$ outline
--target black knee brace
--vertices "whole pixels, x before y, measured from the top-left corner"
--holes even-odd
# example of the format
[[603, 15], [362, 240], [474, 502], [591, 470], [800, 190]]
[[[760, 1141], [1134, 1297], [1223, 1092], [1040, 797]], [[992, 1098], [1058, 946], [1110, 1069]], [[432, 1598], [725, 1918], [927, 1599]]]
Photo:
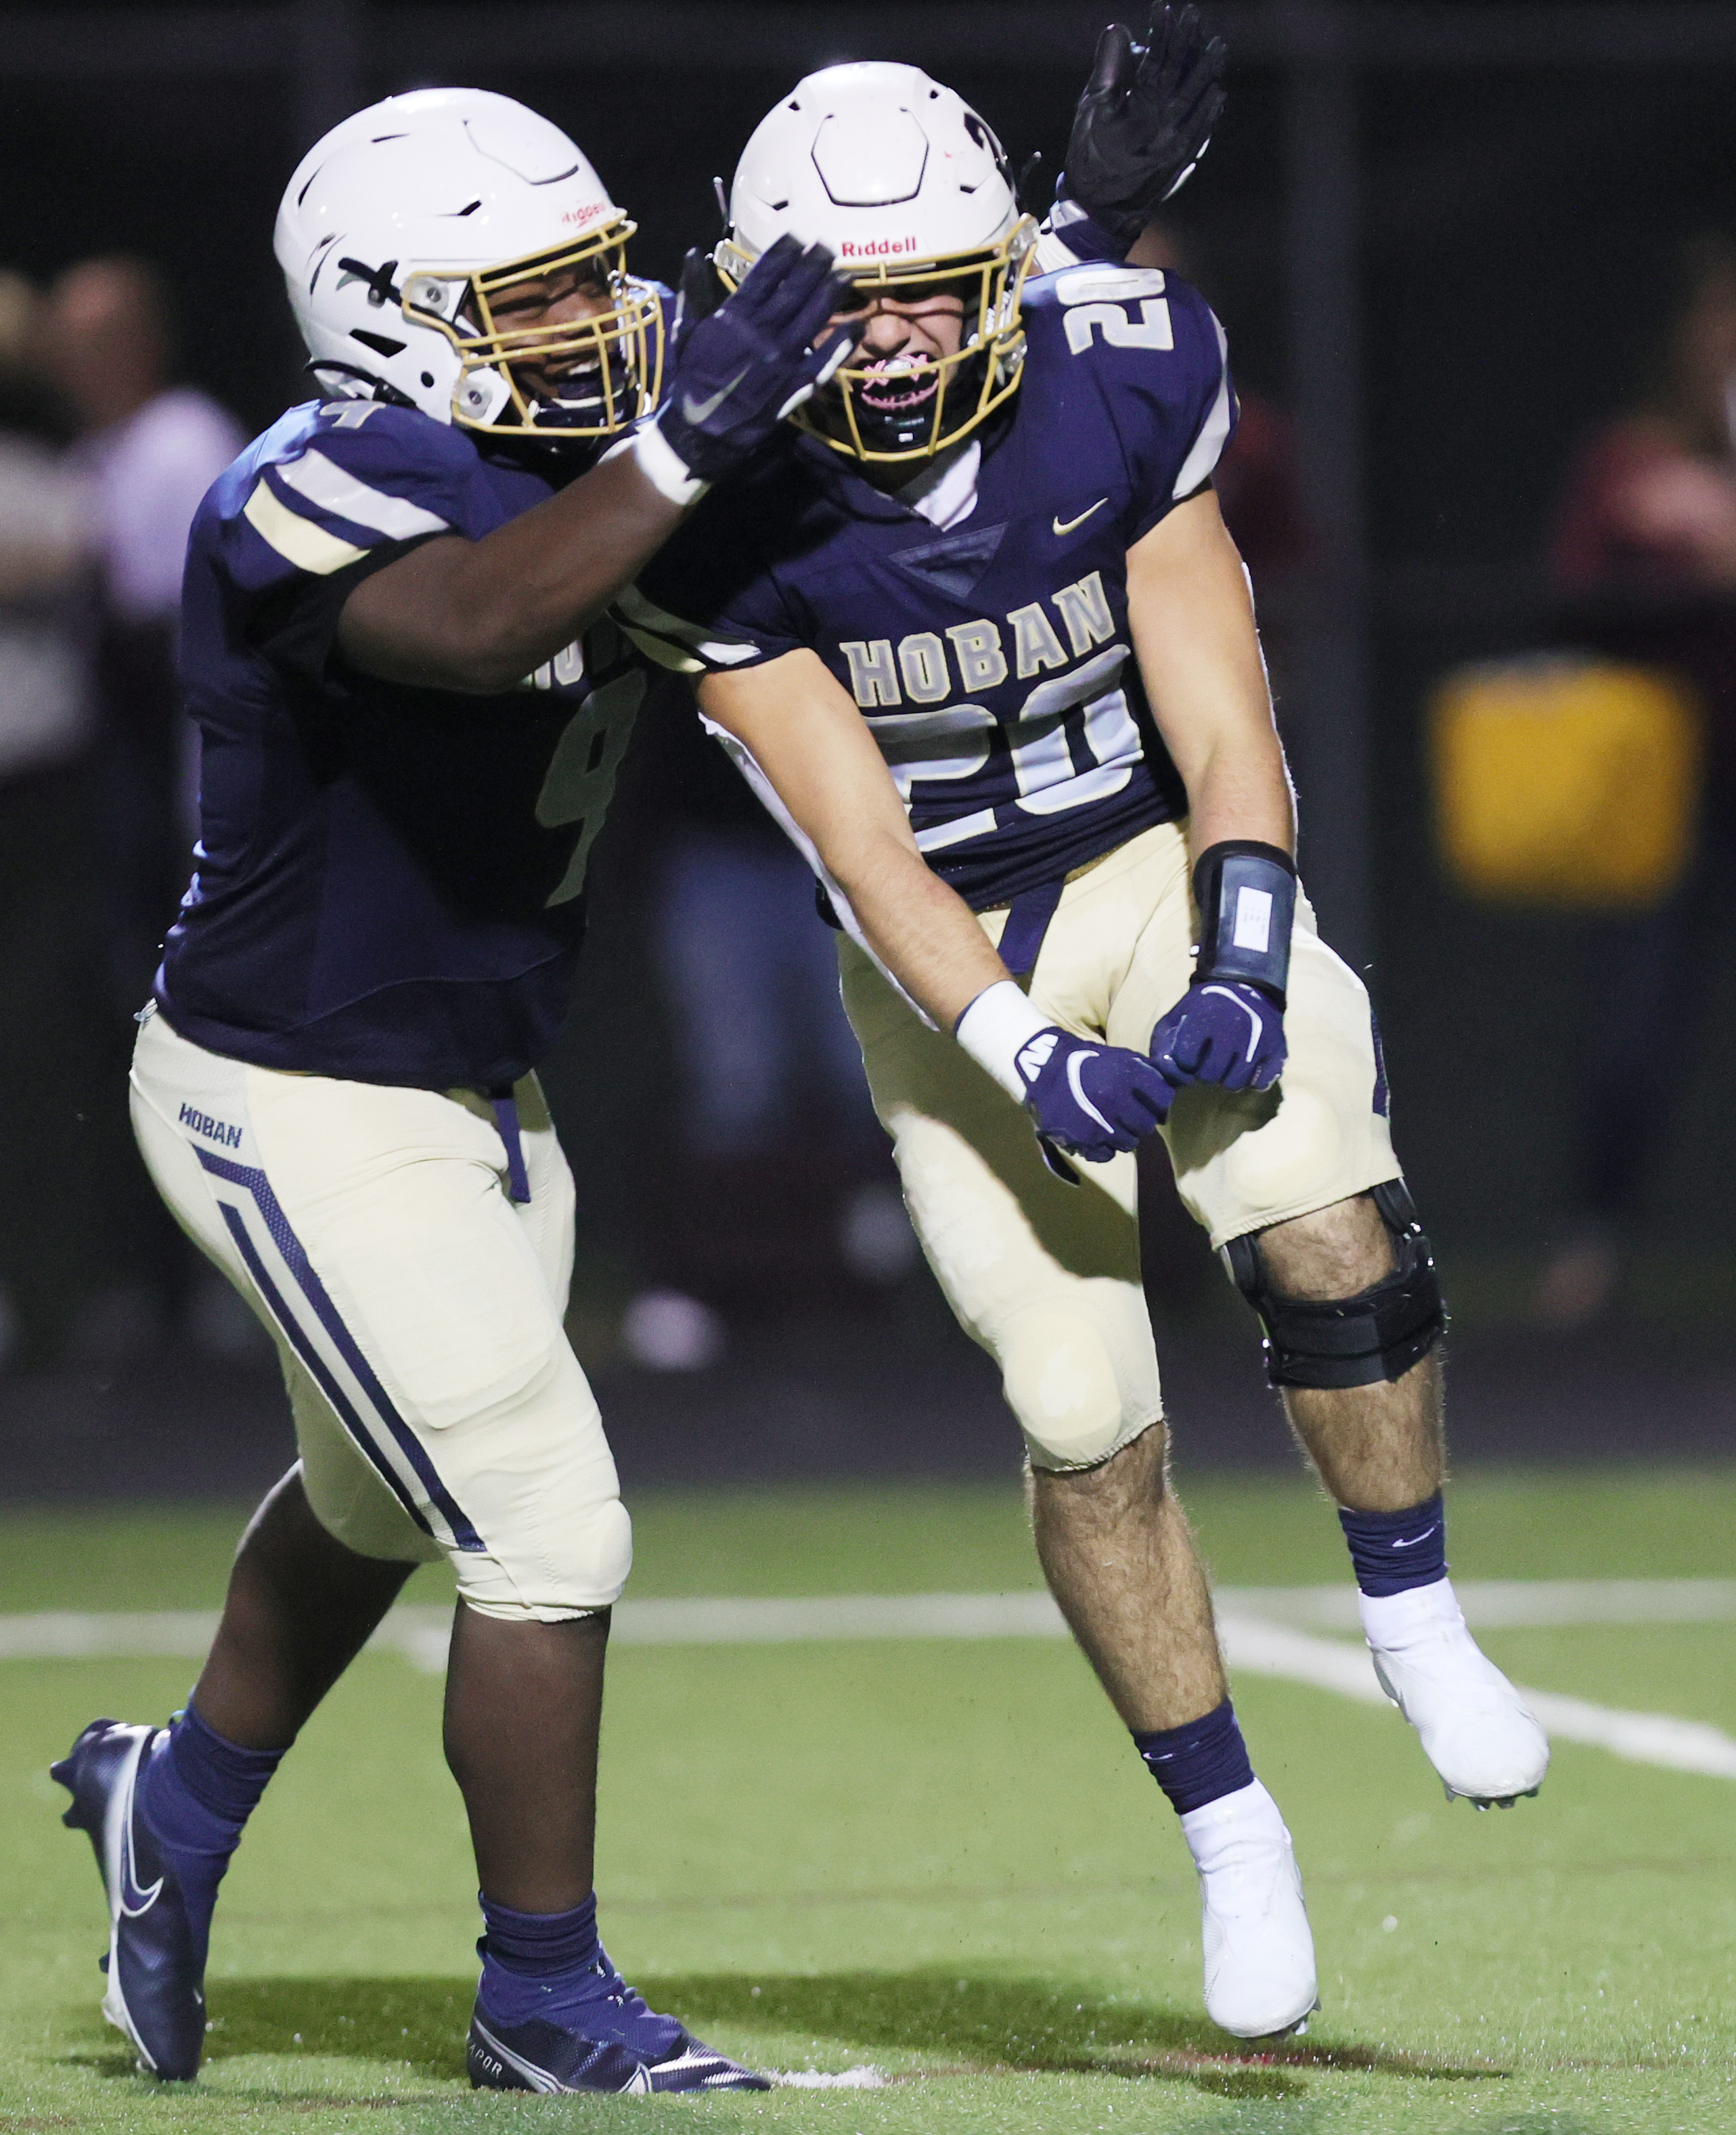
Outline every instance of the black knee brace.
[[1408, 1192], [1401, 1181], [1390, 1181], [1371, 1189], [1371, 1197], [1394, 1241], [1397, 1266], [1393, 1275], [1350, 1299], [1327, 1302], [1284, 1297], [1271, 1290], [1255, 1232], [1230, 1240], [1223, 1253], [1230, 1275], [1264, 1324], [1269, 1378], [1273, 1385], [1338, 1389], [1397, 1379], [1437, 1344], [1448, 1323], [1431, 1251]]

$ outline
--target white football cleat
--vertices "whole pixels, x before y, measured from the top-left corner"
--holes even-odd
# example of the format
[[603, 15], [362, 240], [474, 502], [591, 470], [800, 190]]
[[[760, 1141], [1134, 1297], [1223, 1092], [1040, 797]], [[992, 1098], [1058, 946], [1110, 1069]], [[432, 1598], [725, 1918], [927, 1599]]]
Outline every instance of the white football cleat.
[[1362, 1624], [1381, 1685], [1417, 1731], [1425, 1753], [1443, 1781], [1448, 1799], [1465, 1796], [1478, 1807], [1511, 1806], [1519, 1796], [1535, 1794], [1549, 1766], [1550, 1748], [1544, 1730], [1504, 1675], [1482, 1653], [1471, 1635], [1448, 1579], [1389, 1596], [1360, 1596]]
[[1254, 2039], [1300, 2031], [1318, 2004], [1314, 1950], [1291, 1839], [1272, 1797], [1259, 1780], [1182, 1817], [1180, 1821], [1201, 1877], [1205, 2003], [1211, 2021], [1240, 2038]]

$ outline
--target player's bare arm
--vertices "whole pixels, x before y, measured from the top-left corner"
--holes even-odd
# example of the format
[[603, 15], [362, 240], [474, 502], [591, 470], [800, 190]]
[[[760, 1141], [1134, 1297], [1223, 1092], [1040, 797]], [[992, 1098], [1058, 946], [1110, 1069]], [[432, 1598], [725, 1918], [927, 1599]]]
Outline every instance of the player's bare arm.
[[855, 704], [813, 652], [801, 649], [743, 675], [710, 674], [699, 685], [702, 709], [747, 748], [846, 895], [874, 951], [937, 1024], [948, 1029], [985, 988], [1007, 980], [1008, 973], [965, 901], [928, 868], [918, 850], [906, 810], [878, 747]]
[[[337, 643], [352, 666], [387, 681], [485, 695], [506, 690], [575, 640], [660, 546], [711, 481], [732, 472], [763, 443], [783, 414], [821, 381], [854, 342], [855, 329], [844, 322], [826, 329], [839, 287], [824, 247], [800, 248], [793, 240], [762, 261], [732, 299], [683, 338], [668, 401], [657, 420], [554, 496], [476, 541], [447, 535], [424, 543], [363, 581], [344, 604]], [[496, 330], [528, 346], [559, 341], [557, 329], [603, 313], [611, 295], [595, 278], [572, 271], [518, 283], [496, 293], [491, 307]], [[513, 366], [518, 387], [532, 399], [556, 397], [568, 371], [547, 358]]]
[[363, 581], [346, 603], [337, 641], [351, 665], [388, 681], [487, 696], [509, 688], [576, 638], [675, 529], [685, 508], [658, 491], [631, 454], [598, 465], [566, 489], [476, 542], [450, 535], [433, 539]]
[[1294, 803], [1277, 731], [1245, 570], [1210, 488], [1177, 506], [1129, 549], [1127, 559], [1129, 618], [1143, 680], [1157, 724], [1187, 791], [1191, 847], [1196, 855], [1226, 840], [1254, 840], [1291, 853], [1294, 845]]
[[909, 994], [1031, 1113], [1042, 1135], [1063, 1149], [1099, 1160], [1133, 1146], [1158, 1124], [1167, 1101], [1163, 1080], [1144, 1059], [1118, 1048], [1090, 1045], [1047, 1020], [1027, 1000], [961, 897], [931, 872], [920, 852], [901, 796], [858, 709], [814, 652], [803, 648], [742, 675], [708, 674], [699, 686], [702, 709], [746, 747], [847, 899], [869, 946]]

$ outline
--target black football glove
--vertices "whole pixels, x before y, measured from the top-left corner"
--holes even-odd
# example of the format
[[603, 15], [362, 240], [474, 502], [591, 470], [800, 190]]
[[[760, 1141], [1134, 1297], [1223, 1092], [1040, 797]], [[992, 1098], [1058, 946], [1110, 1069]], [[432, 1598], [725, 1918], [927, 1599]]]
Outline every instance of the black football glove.
[[1139, 45], [1124, 25], [1112, 22], [1100, 36], [1090, 78], [1079, 98], [1063, 170], [1066, 193], [1108, 233], [1130, 245], [1158, 207], [1185, 182], [1204, 153], [1226, 98], [1221, 82], [1229, 53], [1222, 40], [1206, 37], [1197, 7], [1154, 0], [1146, 43]]
[[[706, 317], [685, 322], [678, 310], [679, 343], [665, 403], [656, 418], [656, 428], [692, 476], [709, 482], [731, 473], [767, 442], [781, 421], [829, 378], [859, 340], [866, 319], [825, 332], [828, 320], [847, 307], [850, 284], [833, 271], [833, 254], [819, 244], [805, 249], [786, 234], [765, 251], [737, 290]], [[701, 301], [699, 277], [683, 274]]]
[[677, 361], [694, 327], [720, 307], [728, 293], [707, 252], [698, 247], [686, 251], [676, 288], [676, 304], [670, 337], [671, 359]]

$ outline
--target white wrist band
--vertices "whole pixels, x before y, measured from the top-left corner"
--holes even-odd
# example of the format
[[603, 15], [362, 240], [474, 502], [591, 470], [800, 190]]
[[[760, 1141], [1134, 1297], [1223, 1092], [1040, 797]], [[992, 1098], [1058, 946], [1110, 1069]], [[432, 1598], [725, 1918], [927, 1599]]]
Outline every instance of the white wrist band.
[[959, 1044], [1017, 1101], [1023, 1104], [1028, 1092], [1016, 1065], [1018, 1053], [1037, 1034], [1051, 1027], [1013, 980], [1008, 979], [992, 985], [974, 1000], [957, 1019], [954, 1034]]
[[697, 501], [711, 486], [692, 474], [653, 420], [636, 430], [630, 443], [638, 467], [658, 492], [670, 502], [684, 508]]

